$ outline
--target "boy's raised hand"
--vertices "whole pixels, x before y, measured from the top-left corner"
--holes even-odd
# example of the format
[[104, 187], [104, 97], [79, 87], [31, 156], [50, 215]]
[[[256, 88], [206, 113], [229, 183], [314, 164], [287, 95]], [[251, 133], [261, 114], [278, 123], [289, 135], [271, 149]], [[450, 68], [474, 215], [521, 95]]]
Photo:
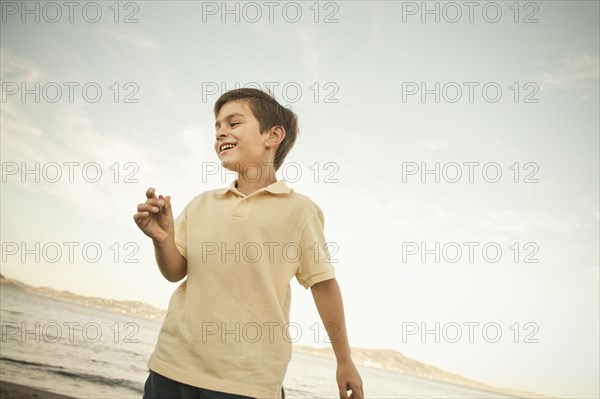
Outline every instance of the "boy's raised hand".
[[162, 195], [156, 197], [155, 188], [149, 188], [146, 193], [147, 199], [145, 203], [140, 203], [137, 208], [137, 213], [133, 215], [134, 220], [140, 229], [148, 236], [157, 242], [164, 242], [169, 236], [174, 237], [174, 221], [170, 201], [170, 196], [163, 197]]

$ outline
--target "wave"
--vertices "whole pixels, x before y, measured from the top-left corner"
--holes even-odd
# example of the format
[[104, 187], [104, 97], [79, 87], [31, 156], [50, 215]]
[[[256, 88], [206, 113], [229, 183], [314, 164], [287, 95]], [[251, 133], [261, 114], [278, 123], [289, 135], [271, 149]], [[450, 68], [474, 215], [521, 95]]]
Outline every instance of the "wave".
[[142, 394], [143, 392], [143, 388], [139, 382], [118, 378], [113, 378], [96, 374], [90, 374], [73, 370], [69, 370], [64, 367], [12, 358], [8, 357], [0, 356], [0, 362], [7, 362], [24, 366], [34, 367], [53, 374], [56, 375], [93, 384], [97, 384], [105, 386], [113, 387], [117, 386], [123, 388]]
[[64, 369], [64, 367], [58, 366], [54, 366], [42, 363], [40, 363], [28, 361], [1, 356], [0, 357], [0, 361], [7, 361], [13, 363], [24, 365], [40, 367], [48, 368], [63, 369]]

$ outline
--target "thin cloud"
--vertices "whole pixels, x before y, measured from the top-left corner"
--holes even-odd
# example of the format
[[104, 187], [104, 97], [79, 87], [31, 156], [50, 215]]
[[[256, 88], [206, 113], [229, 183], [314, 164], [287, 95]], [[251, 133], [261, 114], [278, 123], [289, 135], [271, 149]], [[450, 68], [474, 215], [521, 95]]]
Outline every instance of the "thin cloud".
[[40, 68], [31, 61], [25, 58], [20, 57], [14, 54], [10, 48], [0, 49], [0, 68], [2, 76], [2, 80], [5, 81], [9, 79], [19, 81], [38, 81], [46, 75]]
[[381, 23], [385, 16], [386, 11], [385, 9], [386, 5], [383, 1], [382, 3], [376, 3], [371, 7], [369, 16], [370, 18], [369, 41], [369, 49], [371, 52], [375, 49], [379, 50], [384, 47], [385, 33]]
[[141, 49], [148, 50], [160, 50], [161, 46], [158, 42], [147, 36], [133, 29], [126, 27], [122, 27], [118, 30], [112, 30], [100, 28], [99, 29], [100, 32], [117, 40], [121, 42]]
[[4, 140], [6, 132], [12, 132], [27, 136], [40, 136], [43, 134], [41, 129], [29, 123], [20, 123], [17, 108], [14, 103], [15, 102], [7, 101], [3, 103], [0, 113], [0, 118], [2, 121], [2, 129], [1, 127], [3, 145], [2, 148], [4, 153], [5, 146]]
[[434, 151], [447, 149], [449, 145], [447, 141], [443, 140], [422, 140], [418, 142], [417, 141], [417, 146], [421, 147], [427, 150], [431, 150]]
[[599, 60], [598, 55], [593, 55], [587, 52], [563, 56], [557, 66], [543, 69], [540, 74], [540, 79], [542, 88], [546, 88], [564, 90], [583, 90], [591, 88], [597, 88], [600, 73]]
[[306, 29], [297, 32], [296, 38], [300, 42], [302, 54], [302, 62], [310, 75], [316, 80], [319, 75], [321, 63], [321, 58], [319, 54], [320, 50], [320, 44], [322, 39], [318, 38], [315, 29], [308, 30]]
[[[112, 181], [114, 171], [109, 168], [117, 162], [121, 162], [119, 167], [124, 176], [123, 163], [131, 161], [138, 165], [139, 171], [136, 175], [140, 181], [146, 176], [160, 176], [162, 169], [155, 166], [160, 164], [161, 158], [154, 149], [120, 137], [103, 133], [96, 128], [92, 120], [79, 106], [71, 104], [61, 108], [55, 121], [43, 128], [33, 125], [28, 117], [17, 108], [9, 107], [9, 118], [3, 119], [2, 136], [2, 159], [7, 162], [25, 163], [30, 170], [36, 164], [43, 166], [51, 162], [62, 165], [66, 162], [79, 162], [80, 166], [75, 166], [75, 175], [79, 177], [69, 182], [67, 167], [61, 168], [63, 176], [58, 183], [52, 184], [21, 185], [19, 179], [11, 179], [7, 184], [7, 190], [13, 182], [26, 190], [33, 190], [37, 194], [51, 195], [59, 199], [69, 207], [87, 211], [94, 209], [93, 215], [101, 219], [107, 216], [111, 209], [118, 209], [122, 207], [123, 193], [123, 184], [91, 184], [81, 178], [83, 165], [94, 162], [101, 166], [102, 181]], [[167, 182], [170, 176], [164, 175], [163, 180]], [[135, 204], [132, 198], [129, 203]]]

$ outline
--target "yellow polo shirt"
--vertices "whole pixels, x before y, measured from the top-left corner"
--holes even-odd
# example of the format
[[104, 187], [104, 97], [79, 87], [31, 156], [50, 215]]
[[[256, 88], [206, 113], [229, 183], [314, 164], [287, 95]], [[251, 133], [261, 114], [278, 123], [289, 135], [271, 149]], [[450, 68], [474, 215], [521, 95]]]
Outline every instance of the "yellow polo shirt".
[[182, 383], [207, 389], [259, 398], [280, 398], [282, 384], [291, 356], [291, 344], [300, 332], [297, 325], [288, 328], [291, 296], [290, 281], [294, 276], [306, 289], [316, 283], [335, 277], [324, 235], [324, 217], [320, 208], [307, 196], [297, 193], [286, 185], [284, 180], [280, 180], [249, 195], [244, 195], [236, 189], [236, 180], [229, 187], [205, 192], [194, 198], [175, 220], [175, 243], [180, 252], [187, 260], [188, 276], [173, 293], [155, 350], [149, 360], [148, 367], [155, 372]]

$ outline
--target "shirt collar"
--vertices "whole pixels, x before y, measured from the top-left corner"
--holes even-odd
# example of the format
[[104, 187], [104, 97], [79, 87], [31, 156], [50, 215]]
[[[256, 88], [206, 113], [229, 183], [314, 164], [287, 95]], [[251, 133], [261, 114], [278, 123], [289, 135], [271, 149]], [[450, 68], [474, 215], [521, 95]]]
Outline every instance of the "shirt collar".
[[[285, 179], [282, 179], [277, 181], [266, 187], [260, 189], [249, 195], [254, 195], [259, 192], [266, 191], [270, 192], [274, 194], [288, 194], [294, 190], [290, 188], [286, 185]], [[222, 188], [214, 190], [214, 193], [221, 195], [223, 195], [230, 191], [238, 195], [242, 196], [246, 196], [237, 190], [236, 186], [237, 182], [237, 179], [232, 182], [228, 188]]]

